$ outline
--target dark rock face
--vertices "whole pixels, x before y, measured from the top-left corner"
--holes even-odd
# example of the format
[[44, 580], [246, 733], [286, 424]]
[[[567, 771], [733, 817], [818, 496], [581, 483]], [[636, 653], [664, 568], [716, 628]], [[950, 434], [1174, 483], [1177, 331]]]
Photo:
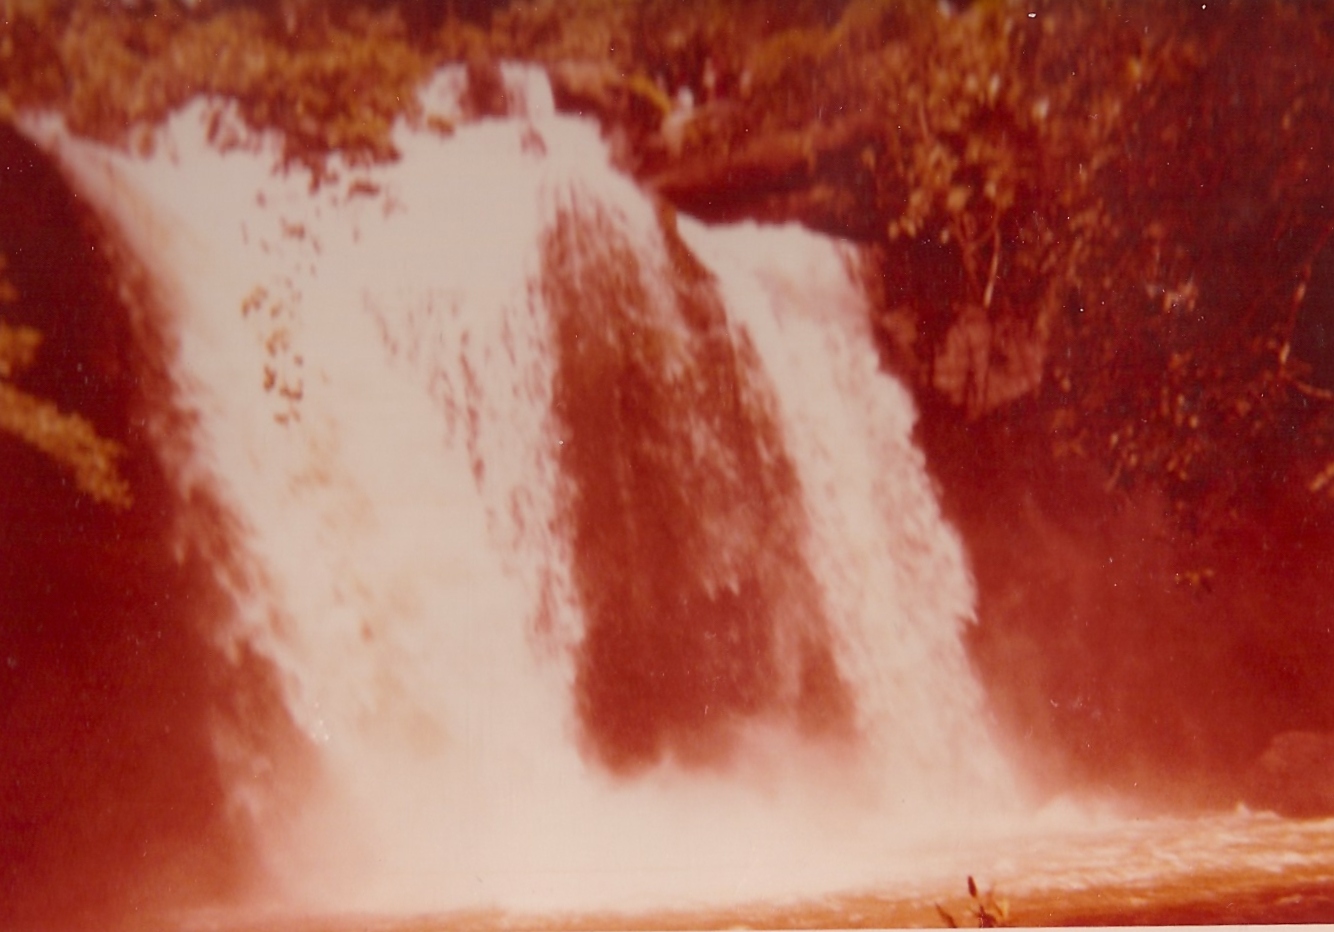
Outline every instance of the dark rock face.
[[467, 62], [467, 91], [464, 101], [464, 109], [470, 118], [501, 117], [509, 113], [511, 104], [508, 97], [498, 62], [489, 58], [478, 57]]
[[1334, 390], [1334, 246], [1326, 245], [1316, 256], [1306, 290], [1306, 296], [1297, 318], [1292, 343], [1292, 350], [1299, 364], [1309, 366], [1309, 380], [1323, 390]]
[[589, 624], [578, 659], [575, 689], [585, 743], [600, 761], [616, 772], [631, 772], [670, 757], [694, 766], [726, 762], [739, 724], [760, 717], [788, 719], [807, 737], [842, 739], [852, 734], [853, 697], [836, 664], [816, 581], [800, 554], [801, 516], [795, 504], [797, 481], [766, 400], [765, 387], [744, 346], [734, 348], [713, 282], [684, 275], [670, 299], [656, 296], [639, 257], [606, 215], [595, 210], [565, 214], [545, 242], [544, 290], [553, 313], [559, 358], [554, 403], [564, 438], [560, 463], [569, 482], [565, 516], [574, 545], [574, 576]]
[[[1163, 502], [1143, 491], [1109, 504], [1100, 473], [1074, 460], [1054, 466], [1043, 457], [1044, 430], [1013, 417], [966, 421], [948, 412], [928, 411], [917, 428], [948, 516], [962, 534], [978, 587], [979, 624], [967, 637], [970, 654], [1013, 759], [1043, 793], [1085, 787], [1172, 809], [1231, 808], [1242, 801], [1256, 808], [1313, 812], [1332, 784], [1314, 763], [1300, 768], [1283, 733], [1331, 733], [1334, 706], [1328, 686], [1334, 651], [1328, 620], [1334, 532], [1317, 517], [1301, 516], [1301, 491], [1216, 540], [1184, 535]], [[1267, 776], [1256, 764], [1268, 746], [1279, 750]]]
[[[661, 166], [647, 165], [641, 171], [648, 185], [680, 210], [709, 222], [734, 222], [747, 219], [769, 222], [798, 221], [813, 230], [856, 241], [874, 242], [884, 229], [876, 211], [868, 209], [875, 196], [873, 175], [860, 156], [874, 140], [877, 127], [869, 120], [851, 119], [811, 132], [793, 132], [766, 136], [723, 156], [696, 153]], [[726, 103], [703, 108], [691, 119], [705, 124], [726, 107]]]
[[231, 819], [226, 768], [217, 755], [218, 724], [230, 721], [256, 749], [269, 724], [281, 720], [269, 670], [254, 657], [225, 658], [215, 646], [218, 627], [231, 605], [217, 578], [228, 535], [222, 514], [205, 500], [184, 501], [171, 480], [159, 437], [177, 426], [184, 447], [186, 422], [174, 409], [165, 369], [170, 345], [128, 298], [132, 283], [108, 256], [110, 247], [47, 158], [8, 126], [0, 124], [0, 243], [19, 300], [0, 306], [6, 324], [33, 327], [44, 336], [33, 366], [15, 379], [20, 389], [80, 415], [125, 450], [119, 465], [135, 499], [129, 509], [116, 510], [81, 493], [67, 470], [12, 435], [0, 431], [0, 926], [11, 928], [104, 925], [111, 916], [152, 901], [208, 895], [240, 884], [249, 858], [245, 828]]

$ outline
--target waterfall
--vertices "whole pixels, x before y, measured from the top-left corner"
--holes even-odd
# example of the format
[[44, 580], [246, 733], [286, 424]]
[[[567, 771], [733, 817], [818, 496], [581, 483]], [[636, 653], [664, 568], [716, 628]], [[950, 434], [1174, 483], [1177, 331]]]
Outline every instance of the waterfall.
[[[907, 391], [878, 368], [851, 249], [794, 227], [709, 228], [668, 211], [614, 170], [594, 124], [555, 114], [539, 72], [508, 66], [500, 72], [510, 116], [466, 119], [464, 71], [447, 68], [424, 91], [427, 117], [397, 130], [398, 161], [373, 167], [340, 164], [316, 191], [305, 176], [274, 171], [277, 145], [237, 126], [227, 152], [207, 143], [209, 122], [236, 120], [226, 103], [197, 100], [159, 129], [151, 155], [131, 155], [72, 137], [49, 118], [27, 124], [147, 275], [151, 308], [170, 338], [176, 399], [193, 423], [190, 438], [162, 437], [163, 449], [188, 449], [170, 468], [182, 492], [207, 487], [238, 525], [233, 618], [214, 638], [223, 655], [242, 643], [270, 660], [319, 766], [295, 811], [271, 802], [268, 777], [226, 742], [239, 815], [258, 824], [277, 893], [297, 908], [415, 911], [477, 905], [554, 908], [790, 896], [912, 874], [920, 846], [966, 835], [1011, 805], [1012, 792], [960, 640], [974, 597], [960, 542], [942, 517], [911, 434], [914, 413]], [[443, 134], [431, 114], [460, 125]]]

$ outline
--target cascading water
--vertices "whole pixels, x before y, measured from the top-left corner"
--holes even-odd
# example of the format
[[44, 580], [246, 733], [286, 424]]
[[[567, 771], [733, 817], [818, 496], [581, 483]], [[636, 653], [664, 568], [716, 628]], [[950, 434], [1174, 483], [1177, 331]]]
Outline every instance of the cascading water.
[[[270, 869], [291, 902], [327, 909], [420, 910], [479, 904], [545, 908], [785, 896], [907, 874], [914, 845], [951, 836], [1011, 803], [1008, 774], [985, 733], [981, 698], [959, 640], [974, 598], [959, 542], [943, 521], [910, 435], [913, 413], [906, 391], [878, 370], [848, 252], [798, 228], [711, 228], [670, 215], [614, 170], [593, 124], [556, 115], [540, 72], [505, 68], [511, 116], [467, 123], [449, 135], [403, 126], [394, 165], [343, 167], [314, 194], [305, 178], [275, 174], [269, 143], [239, 133], [228, 152], [204, 141], [227, 106], [198, 102], [168, 121], [150, 157], [132, 157], [71, 137], [52, 121], [29, 126], [148, 272], [159, 315], [175, 342], [176, 401], [196, 418], [189, 460], [173, 466], [180, 487], [208, 486], [240, 524], [235, 619], [216, 636], [220, 652], [242, 642], [272, 661], [318, 761], [319, 779], [297, 812], [276, 812], [242, 750], [231, 750], [235, 798], [263, 830]], [[438, 117], [462, 118], [463, 72], [444, 71], [423, 97]]]

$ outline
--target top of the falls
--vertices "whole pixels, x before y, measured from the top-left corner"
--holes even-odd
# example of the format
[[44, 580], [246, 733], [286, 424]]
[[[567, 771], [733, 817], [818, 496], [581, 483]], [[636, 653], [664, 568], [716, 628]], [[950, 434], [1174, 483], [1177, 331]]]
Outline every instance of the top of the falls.
[[547, 73], [539, 66], [518, 63], [476, 60], [465, 63], [455, 63], [443, 66], [424, 84], [419, 94], [423, 118], [429, 126], [433, 121], [441, 121], [449, 126], [489, 117], [543, 118], [555, 114], [554, 99]]

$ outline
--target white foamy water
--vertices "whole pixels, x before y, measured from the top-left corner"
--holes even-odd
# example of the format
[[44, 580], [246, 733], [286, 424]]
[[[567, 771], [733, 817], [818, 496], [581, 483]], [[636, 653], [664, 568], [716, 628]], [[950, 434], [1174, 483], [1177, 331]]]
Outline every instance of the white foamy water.
[[[964, 800], [977, 796], [995, 805], [1000, 773], [979, 727], [983, 701], [958, 643], [962, 620], [972, 618], [974, 593], [959, 541], [944, 524], [928, 482], [923, 456], [912, 444], [913, 406], [905, 388], [880, 371], [869, 328], [869, 310], [849, 275], [851, 257], [826, 240], [795, 227], [763, 228], [748, 224], [718, 231], [696, 223], [683, 223], [685, 239], [717, 271], [735, 330], [753, 341], [772, 380], [789, 447], [801, 474], [812, 531], [805, 547], [845, 641], [840, 659], [863, 689], [863, 709], [886, 791], [904, 806], [925, 803], [935, 813]], [[981, 740], [982, 754], [969, 745]]]
[[[505, 72], [523, 116], [466, 124], [449, 136], [403, 126], [397, 163], [366, 169], [335, 165], [336, 179], [312, 194], [306, 176], [274, 173], [275, 148], [263, 139], [224, 154], [204, 142], [213, 104], [196, 103], [167, 122], [152, 157], [132, 157], [71, 137], [52, 121], [29, 126], [146, 269], [176, 356], [170, 362], [181, 406], [197, 416], [189, 460], [171, 464], [178, 484], [210, 487], [243, 528], [237, 614], [218, 647], [245, 641], [277, 665], [291, 712], [315, 748], [321, 777], [297, 812], [265, 807], [265, 784], [237, 773], [237, 795], [260, 826], [282, 908], [412, 912], [487, 904], [519, 909], [729, 901], [810, 893], [914, 875], [921, 845], [953, 851], [1014, 810], [1008, 774], [987, 735], [983, 705], [959, 640], [974, 598], [960, 543], [942, 519], [911, 437], [913, 410], [905, 390], [877, 369], [863, 305], [840, 247], [799, 229], [709, 228], [682, 220], [682, 238], [716, 280], [728, 339], [759, 361], [735, 366], [747, 424], [775, 426], [778, 450], [758, 443], [754, 474], [796, 477], [781, 511], [821, 619], [774, 634], [781, 676], [786, 637], [824, 637], [852, 701], [852, 742], [811, 741], [785, 717], [786, 691], [752, 715], [739, 699], [727, 760], [698, 767], [669, 751], [628, 773], [614, 773], [590, 751], [576, 695], [590, 599], [569, 513], [600, 492], [564, 470], [571, 436], [555, 388], [584, 373], [557, 342], [557, 322], [580, 321], [579, 294], [553, 298], [552, 231], [560, 216], [634, 257], [616, 293], [646, 292], [617, 352], [658, 353], [669, 402], [692, 369], [688, 351], [699, 330], [669, 298], [678, 283], [654, 204], [613, 169], [594, 125], [555, 115], [532, 72]], [[700, 591], [738, 591], [766, 521], [743, 502], [703, 533], [719, 553]], [[744, 430], [676, 411], [690, 441], [659, 452], [662, 463], [699, 443], [692, 476], [735, 463], [723, 439]], [[446, 72], [430, 85], [434, 111], [457, 119], [460, 72]]]

